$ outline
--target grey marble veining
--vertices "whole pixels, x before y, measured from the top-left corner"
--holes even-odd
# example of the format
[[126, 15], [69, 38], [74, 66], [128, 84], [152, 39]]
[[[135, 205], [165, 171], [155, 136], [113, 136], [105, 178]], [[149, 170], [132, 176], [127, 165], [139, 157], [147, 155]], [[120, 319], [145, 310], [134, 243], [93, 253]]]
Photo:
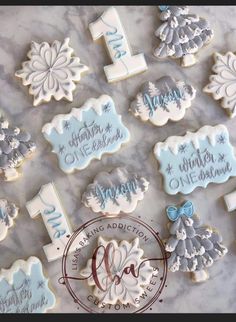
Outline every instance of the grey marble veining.
[[[235, 130], [236, 118], [229, 119], [219, 104], [201, 90], [206, 85], [213, 62], [212, 53], [216, 51], [224, 53], [229, 50], [236, 51], [235, 37], [236, 31], [236, 7], [191, 7], [191, 11], [209, 19], [215, 34], [212, 43], [197, 53], [199, 61], [196, 65], [187, 69], [182, 68], [173, 60], [159, 61], [153, 56], [153, 51], [158, 42], [154, 32], [160, 24], [157, 8], [149, 6], [131, 7], [117, 6], [118, 11], [134, 53], [144, 52], [149, 68], [147, 72], [113, 84], [107, 83], [103, 69], [110, 61], [104, 46], [93, 42], [87, 25], [101, 14], [107, 7], [66, 6], [16, 7], [0, 7], [0, 105], [13, 125], [24, 128], [30, 132], [38, 147], [37, 151], [31, 160], [23, 163], [23, 177], [12, 183], [2, 183], [0, 189], [0, 197], [9, 199], [20, 206], [20, 213], [6, 239], [0, 243], [0, 268], [7, 268], [18, 258], [26, 258], [32, 255], [38, 256], [42, 261], [58, 300], [58, 304], [52, 312], [78, 312], [77, 307], [68, 293], [58, 282], [61, 272], [61, 260], [48, 263], [41, 247], [51, 241], [41, 219], [32, 221], [26, 210], [25, 203], [37, 194], [42, 184], [54, 181], [60, 193], [62, 201], [74, 228], [97, 215], [81, 204], [81, 197], [87, 186], [98, 172], [118, 166], [127, 165], [150, 180], [150, 187], [143, 200], [139, 204], [133, 215], [139, 216], [158, 230], [164, 239], [168, 234], [166, 225], [168, 221], [165, 212], [165, 207], [170, 204], [176, 204], [187, 198], [180, 196], [169, 196], [162, 190], [162, 178], [157, 169], [157, 164], [152, 152], [155, 143], [166, 139], [169, 135], [182, 135], [187, 130], [196, 130], [205, 124], [214, 125], [222, 123], [228, 127], [232, 144], [236, 147], [236, 137]], [[156, 302], [152, 307], [152, 312], [236, 312], [235, 296], [236, 290], [236, 213], [227, 213], [221, 196], [236, 189], [236, 177], [223, 184], [210, 184], [206, 189], [198, 188], [188, 197], [195, 203], [196, 211], [205, 223], [219, 228], [229, 252], [223, 259], [217, 262], [209, 269], [210, 278], [205, 284], [193, 285], [186, 273], [169, 273], [166, 287], [161, 297], [163, 302]], [[58, 167], [56, 156], [51, 153], [51, 148], [41, 133], [42, 126], [53, 118], [56, 114], [69, 112], [73, 106], [81, 106], [89, 97], [97, 97], [104, 93], [111, 95], [115, 101], [117, 110], [122, 116], [124, 124], [130, 129], [131, 141], [115, 154], [103, 156], [101, 161], [93, 161], [87, 169], [66, 176]], [[26, 55], [30, 47], [31, 40], [52, 42], [56, 39], [62, 40], [66, 37], [70, 37], [70, 44], [83, 63], [90, 67], [89, 74], [83, 76], [74, 93], [74, 101], [70, 104], [63, 101], [43, 104], [38, 107], [32, 107], [33, 98], [28, 94], [28, 89], [13, 75], [21, 66], [21, 62], [26, 60]], [[197, 89], [196, 98], [183, 119], [175, 124], [171, 122], [159, 128], [135, 118], [128, 110], [130, 103], [140, 89], [141, 84], [148, 80], [152, 81], [169, 74], [175, 78], [185, 80]]]

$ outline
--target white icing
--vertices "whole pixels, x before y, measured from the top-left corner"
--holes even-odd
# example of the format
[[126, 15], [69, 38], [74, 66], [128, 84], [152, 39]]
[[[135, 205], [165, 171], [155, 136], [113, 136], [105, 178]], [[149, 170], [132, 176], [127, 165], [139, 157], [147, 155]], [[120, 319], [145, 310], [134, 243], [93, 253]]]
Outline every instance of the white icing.
[[111, 59], [113, 64], [104, 67], [104, 69], [108, 82], [113, 82], [124, 79], [139, 73], [144, 72], [147, 68], [146, 62], [143, 54], [140, 54], [132, 56], [132, 55], [125, 32], [116, 9], [113, 7], [109, 7], [96, 21], [89, 24], [89, 29], [91, 33], [93, 40], [96, 40], [103, 36]]
[[224, 200], [228, 211], [230, 212], [235, 210], [236, 208], [236, 191], [234, 191], [224, 196]]
[[73, 98], [72, 92], [75, 88], [75, 82], [79, 81], [82, 73], [88, 70], [88, 67], [80, 63], [79, 57], [75, 57], [72, 55], [74, 51], [69, 45], [70, 38], [64, 38], [66, 39], [62, 42], [55, 40], [51, 46], [46, 42], [39, 44], [35, 42], [31, 41], [31, 49], [27, 55], [30, 60], [22, 63], [22, 69], [17, 71], [15, 74], [17, 77], [22, 78], [23, 84], [24, 86], [30, 85], [29, 89], [29, 93], [34, 96], [34, 101], [33, 105], [36, 106], [40, 104], [44, 101], [49, 102], [53, 96], [58, 101], [64, 98], [72, 102]]
[[103, 114], [102, 113], [102, 106], [109, 101], [113, 102], [114, 103], [112, 98], [110, 96], [106, 95], [101, 95], [98, 99], [92, 98], [86, 101], [84, 105], [79, 108], [72, 108], [71, 112], [67, 114], [60, 114], [55, 116], [50, 123], [45, 124], [42, 129], [42, 132], [48, 134], [46, 135], [50, 135], [51, 131], [55, 128], [56, 129], [58, 133], [62, 134], [63, 132], [63, 121], [67, 121], [68, 120], [72, 117], [74, 117], [80, 121], [84, 120], [83, 119], [83, 112], [87, 111], [91, 108], [93, 108], [95, 112], [99, 115]]
[[155, 155], [159, 157], [161, 153], [162, 150], [165, 150], [170, 149], [173, 154], [177, 155], [179, 147], [179, 145], [184, 144], [184, 143], [189, 144], [190, 142], [194, 145], [195, 149], [199, 149], [199, 140], [203, 140], [207, 138], [209, 140], [210, 144], [214, 146], [216, 143], [216, 136], [221, 134], [223, 133], [227, 133], [228, 135], [228, 131], [227, 128], [222, 124], [221, 124], [214, 126], [210, 126], [206, 125], [201, 128], [196, 132], [189, 132], [188, 130], [185, 136], [172, 136], [168, 138], [167, 139], [167, 140], [163, 142], [159, 142], [155, 144], [154, 151]]
[[[48, 261], [53, 261], [57, 259], [62, 257], [67, 243], [69, 239], [72, 234], [72, 230], [68, 220], [53, 183], [49, 183], [42, 186], [39, 193], [30, 201], [26, 203], [26, 207], [31, 217], [34, 218], [41, 214], [45, 225], [49, 235], [52, 241], [52, 243], [44, 246], [43, 248], [46, 255]], [[69, 251], [72, 252], [77, 248], [81, 248], [79, 244], [78, 245], [74, 243]]]
[[186, 233], [185, 229], [181, 229], [183, 230], [177, 230], [176, 232], [176, 236], [178, 240], [185, 240], [187, 236]]
[[[117, 168], [110, 172], [101, 172], [94, 178], [94, 182], [88, 186], [82, 198], [83, 203], [88, 207], [91, 207], [95, 213], [100, 212], [107, 215], [116, 215], [120, 213], [120, 212], [129, 213], [133, 212], [137, 206], [138, 201], [142, 200], [144, 198], [144, 194], [148, 189], [149, 183], [146, 179], [135, 174], [133, 175], [129, 174], [124, 168]], [[126, 185], [127, 182], [135, 182], [136, 187], [135, 192], [131, 191], [130, 194], [130, 199], [128, 199], [126, 193], [122, 194], [117, 194], [115, 201], [111, 198], [103, 199], [104, 203], [104, 207], [101, 207], [101, 201], [97, 193], [95, 193], [95, 190], [98, 185], [105, 190], [110, 189], [114, 191], [118, 186]], [[142, 188], [140, 187], [140, 183], [142, 184]]]
[[207, 281], [205, 280], [209, 279], [209, 274], [206, 272], [208, 271], [202, 270], [198, 271], [195, 271], [191, 273], [192, 280], [197, 283]]
[[[142, 262], [146, 259], [143, 256], [144, 252], [139, 246], [139, 240], [137, 237], [131, 242], [124, 240], [117, 242], [117, 240], [105, 241], [101, 235], [98, 239], [98, 246], [103, 245], [105, 248], [109, 243], [113, 245], [114, 253], [108, 255], [109, 262], [109, 266], [112, 276], [109, 277], [106, 268], [103, 257], [104, 257], [104, 250], [99, 249], [97, 253], [97, 263], [99, 263], [97, 270], [97, 275], [102, 286], [106, 288], [103, 292], [94, 281], [93, 275], [91, 275], [91, 269], [92, 259], [88, 259], [87, 266], [79, 273], [85, 277], [91, 276], [87, 280], [89, 285], [94, 287], [93, 292], [99, 301], [99, 307], [103, 304], [110, 304], [114, 305], [118, 302], [125, 304], [131, 304], [137, 307], [140, 305], [135, 301], [143, 292], [144, 286], [148, 285], [152, 276], [153, 270], [149, 261]], [[123, 274], [120, 283], [115, 283], [118, 281], [113, 281], [110, 279], [116, 275], [121, 276], [124, 269], [132, 264], [134, 264], [135, 271], [139, 269], [139, 275], [137, 278], [131, 274]]]
[[[7, 235], [8, 229], [13, 226], [14, 222], [14, 220], [17, 216], [18, 214], [18, 210], [19, 210], [14, 204], [10, 203], [5, 199], [0, 199], [0, 241], [2, 241]], [[6, 220], [7, 218], [8, 226], [6, 223], [5, 218], [2, 218], [2, 215], [7, 217]], [[8, 209], [9, 207], [9, 211]]]
[[32, 265], [36, 264], [41, 263], [39, 259], [37, 257], [31, 256], [27, 261], [20, 259], [14, 262], [10, 269], [1, 269], [0, 274], [0, 282], [2, 279], [6, 279], [8, 283], [12, 285], [13, 283], [13, 281], [14, 273], [18, 272], [21, 269], [26, 275], [30, 275]]
[[180, 265], [180, 257], [178, 256], [177, 255], [176, 260], [169, 269], [169, 270], [173, 272], [178, 271], [179, 271]]
[[210, 76], [209, 79], [210, 83], [204, 87], [203, 91], [211, 94], [215, 100], [221, 100], [221, 106], [229, 112], [230, 117], [236, 117], [236, 56], [233, 52], [228, 52], [224, 55], [217, 53], [214, 54], [215, 65], [213, 65], [212, 70], [215, 74]]

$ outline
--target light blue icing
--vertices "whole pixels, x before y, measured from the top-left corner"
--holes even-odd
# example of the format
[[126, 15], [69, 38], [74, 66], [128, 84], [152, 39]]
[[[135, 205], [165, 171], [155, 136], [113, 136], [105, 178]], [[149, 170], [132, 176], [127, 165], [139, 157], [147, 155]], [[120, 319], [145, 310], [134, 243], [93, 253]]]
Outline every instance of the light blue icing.
[[158, 6], [160, 10], [161, 11], [165, 11], [170, 7], [166, 5], [160, 5], [162, 6]]
[[138, 187], [136, 178], [134, 179], [109, 188], [105, 188], [100, 185], [96, 185], [95, 190], [95, 195], [98, 199], [100, 203], [101, 209], [105, 208], [106, 203], [109, 199], [115, 201], [120, 195], [124, 196], [126, 195], [128, 196], [131, 192], [135, 194]]
[[105, 34], [108, 38], [109, 36], [108, 44], [112, 46], [116, 53], [114, 56], [114, 59], [117, 60], [126, 55], [126, 51], [121, 48], [123, 44], [122, 41], [124, 37], [123, 35], [119, 34], [117, 29], [115, 26], [111, 25], [104, 21], [105, 20], [101, 17], [102, 22], [112, 30], [106, 32]]
[[161, 149], [160, 156], [156, 155], [156, 157], [160, 163], [160, 171], [164, 177], [164, 188], [167, 193], [172, 195], [181, 192], [185, 194], [191, 193], [196, 187], [206, 187], [210, 182], [215, 183], [222, 183], [228, 180], [229, 177], [236, 176], [236, 161], [233, 149], [229, 141], [229, 137], [228, 133], [224, 132], [220, 135], [216, 135], [216, 143], [214, 147], [207, 138], [203, 140], [199, 140], [199, 149], [196, 150], [192, 142], [179, 145], [179, 151], [176, 156], [169, 148], [167, 150]]
[[13, 284], [9, 284], [5, 278], [0, 281], [0, 313], [42, 313], [48, 308], [52, 308], [55, 302], [55, 297], [51, 290], [48, 287], [48, 282], [45, 278], [42, 271], [42, 266], [40, 262], [33, 264], [30, 275], [26, 275], [21, 269], [14, 273], [13, 278]]
[[[79, 121], [76, 117], [72, 116], [69, 120], [63, 122], [63, 132], [61, 135], [54, 127], [48, 136], [48, 133], [43, 133], [46, 139], [52, 144], [53, 148], [59, 159], [59, 165], [64, 172], [71, 172], [75, 169], [83, 169], [95, 158], [100, 159], [104, 153], [113, 153], [117, 151], [121, 145], [123, 143], [128, 141], [130, 135], [128, 130], [122, 123], [119, 115], [117, 115], [114, 104], [111, 100], [104, 105], [102, 114], [100, 115], [92, 108], [82, 112], [83, 114], [82, 121]], [[69, 123], [68, 127], [64, 126]]]
[[43, 213], [47, 218], [47, 222], [55, 231], [54, 235], [52, 236], [56, 239], [57, 239], [66, 234], [66, 230], [62, 228], [60, 228], [61, 224], [61, 221], [59, 220], [62, 216], [62, 214], [54, 211], [57, 209], [51, 204], [48, 203], [44, 200], [43, 199], [41, 195], [39, 193], [39, 197], [42, 203], [47, 207], [43, 212]]
[[194, 211], [193, 205], [191, 201], [186, 201], [184, 204], [179, 207], [173, 206], [168, 206], [166, 210], [167, 215], [168, 217], [171, 221], [175, 221], [179, 219], [178, 218], [182, 216], [185, 216], [189, 218], [193, 217]]

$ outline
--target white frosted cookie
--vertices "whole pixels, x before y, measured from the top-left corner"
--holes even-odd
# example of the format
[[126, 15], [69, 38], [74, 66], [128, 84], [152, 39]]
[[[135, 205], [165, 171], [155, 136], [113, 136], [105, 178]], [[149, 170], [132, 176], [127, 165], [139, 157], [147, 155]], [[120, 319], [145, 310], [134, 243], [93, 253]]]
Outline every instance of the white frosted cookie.
[[[98, 307], [101, 307], [106, 304], [114, 305], [119, 302], [123, 304], [130, 304], [136, 307], [139, 307], [139, 297], [144, 291], [144, 287], [149, 284], [153, 273], [153, 268], [150, 264], [150, 261], [143, 257], [144, 252], [139, 245], [139, 240], [137, 237], [131, 242], [125, 240], [119, 241], [114, 239], [107, 241], [100, 236], [98, 239], [98, 243], [91, 259], [88, 260], [85, 268], [80, 271], [80, 275], [86, 278], [89, 286], [93, 287], [93, 292], [95, 296], [99, 301]], [[106, 257], [104, 261], [104, 251], [106, 253]], [[95, 263], [96, 270], [92, 267]], [[132, 264], [132, 270], [130, 268]]]
[[43, 42], [39, 44], [33, 41], [31, 43], [31, 48], [27, 55], [29, 60], [22, 63], [22, 69], [17, 71], [15, 74], [17, 77], [22, 78], [23, 84], [24, 86], [30, 85], [29, 89], [29, 93], [34, 96], [34, 100], [33, 105], [36, 106], [45, 102], [49, 102], [53, 96], [58, 101], [64, 98], [69, 101], [73, 101], [73, 97], [72, 93], [76, 87], [75, 83], [80, 81], [82, 73], [88, 70], [88, 67], [80, 62], [80, 58], [73, 55], [74, 50], [69, 45], [70, 38], [65, 38], [62, 42], [55, 40], [51, 46], [48, 42]]
[[89, 24], [89, 28], [93, 38], [93, 40], [97, 40], [102, 37], [104, 37], [106, 46], [111, 59], [113, 64], [104, 67], [104, 71], [106, 75], [107, 81], [110, 83], [121, 80], [145, 71], [148, 69], [147, 65], [143, 54], [132, 55], [125, 32], [120, 20], [117, 10], [113, 7], [109, 7], [96, 21]]
[[170, 222], [168, 226], [170, 236], [166, 243], [165, 250], [171, 253], [171, 255], [168, 259], [168, 267], [171, 272], [181, 271], [191, 273], [191, 277], [194, 282], [204, 282], [210, 277], [206, 269], [211, 266], [212, 266], [215, 261], [223, 257], [228, 251], [226, 247], [222, 243], [222, 237], [216, 230], [208, 226], [203, 226], [200, 221], [199, 217], [194, 212], [194, 208], [191, 201], [186, 201], [180, 206], [171, 206], [167, 207], [166, 212]]
[[73, 108], [69, 114], [62, 114], [55, 116], [51, 122], [44, 125], [42, 129], [43, 134], [46, 140], [50, 142], [53, 148], [52, 152], [56, 153], [59, 161], [60, 168], [66, 173], [71, 173], [75, 170], [81, 170], [87, 167], [94, 158], [100, 160], [103, 154], [107, 153], [109, 154], [114, 153], [120, 149], [121, 145], [129, 141], [130, 135], [128, 130], [121, 121], [121, 116], [117, 113], [113, 99], [107, 95], [101, 95], [98, 99], [92, 98], [88, 100], [79, 108]]
[[[41, 215], [49, 235], [51, 239], [52, 243], [48, 244], [43, 247], [45, 254], [49, 262], [56, 260], [62, 257], [67, 243], [73, 232], [70, 226], [70, 224], [55, 187], [53, 183], [49, 183], [42, 186], [38, 194], [31, 200], [26, 203], [26, 207], [28, 211], [31, 218], [36, 218], [39, 214]], [[80, 245], [77, 244], [70, 248], [70, 252], [74, 251], [76, 247], [80, 249]]]
[[163, 22], [160, 27], [156, 30], [155, 34], [160, 40], [160, 42], [154, 53], [156, 57], [161, 59], [169, 57], [177, 59], [181, 59], [181, 65], [184, 67], [193, 66], [196, 62], [195, 55], [201, 48], [209, 43], [213, 37], [213, 31], [210, 27], [208, 21], [195, 14], [189, 14], [189, 8], [186, 6], [173, 6], [163, 5], [159, 6], [160, 14], [160, 20]]
[[56, 305], [56, 300], [55, 296], [48, 286], [48, 279], [44, 275], [41, 261], [36, 257], [30, 257], [25, 261], [21, 259], [14, 262], [10, 269], [1, 269], [0, 274], [0, 313], [45, 313]]
[[134, 211], [136, 207], [138, 202], [144, 198], [144, 193], [148, 190], [149, 182], [145, 178], [133, 173], [129, 173], [126, 168], [122, 167], [112, 170], [110, 173], [106, 172], [102, 172], [97, 175], [94, 179], [93, 183], [88, 186], [82, 197], [82, 201], [86, 207], [90, 207], [94, 212], [101, 212], [106, 215], [116, 215], [121, 212], [126, 213], [130, 213]]
[[220, 100], [221, 105], [226, 111], [228, 115], [232, 118], [236, 116], [236, 55], [231, 52], [227, 52], [224, 56], [218, 53], [214, 53], [214, 59], [215, 63], [212, 68], [212, 70], [215, 74], [211, 75], [209, 78], [210, 83], [204, 87], [203, 91], [212, 95], [215, 100]]
[[5, 199], [0, 199], [0, 241], [2, 241], [7, 235], [8, 229], [13, 226], [14, 223], [14, 219], [17, 217], [18, 213], [18, 207], [16, 207], [16, 205], [10, 202], [9, 202]]
[[18, 169], [24, 161], [32, 155], [36, 148], [35, 143], [31, 139], [31, 135], [27, 132], [17, 127], [13, 127], [9, 124], [8, 120], [4, 117], [0, 110], [0, 179], [3, 179], [5, 181], [12, 181], [18, 179], [20, 175]]
[[169, 76], [165, 76], [153, 82], [148, 81], [143, 84], [141, 90], [137, 95], [135, 99], [130, 106], [130, 110], [135, 116], [140, 118], [143, 121], [149, 121], [153, 124], [157, 126], [161, 126], [165, 124], [170, 120], [174, 121], [178, 121], [184, 117], [187, 108], [189, 108], [194, 97], [195, 99], [196, 91], [193, 86], [187, 84], [183, 81], [176, 81]]

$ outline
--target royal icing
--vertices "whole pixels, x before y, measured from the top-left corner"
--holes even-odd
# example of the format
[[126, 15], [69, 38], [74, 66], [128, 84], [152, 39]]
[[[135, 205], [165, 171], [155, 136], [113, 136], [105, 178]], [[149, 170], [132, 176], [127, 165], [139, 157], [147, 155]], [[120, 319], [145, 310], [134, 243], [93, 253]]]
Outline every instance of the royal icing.
[[51, 45], [47, 42], [43, 42], [39, 44], [33, 41], [31, 43], [31, 48], [27, 55], [29, 60], [22, 63], [22, 69], [17, 71], [15, 74], [17, 77], [21, 78], [24, 86], [30, 85], [29, 89], [29, 93], [34, 96], [34, 100], [33, 105], [36, 106], [44, 102], [49, 102], [53, 96], [58, 101], [64, 98], [69, 101], [73, 101], [73, 97], [72, 93], [76, 87], [74, 82], [79, 82], [82, 73], [88, 70], [88, 67], [80, 63], [79, 57], [72, 56], [74, 51], [69, 45], [70, 38], [65, 38], [63, 42], [56, 40]]
[[147, 70], [147, 65], [143, 54], [133, 55], [132, 54], [122, 25], [118, 13], [114, 7], [110, 7], [94, 22], [89, 24], [89, 28], [92, 35], [93, 40], [96, 40], [102, 37], [104, 37], [107, 48], [111, 59], [113, 64], [104, 67], [104, 71], [106, 75], [107, 79], [109, 83], [124, 79]]
[[236, 191], [234, 191], [224, 196], [224, 200], [228, 211], [231, 212], [235, 210], [236, 210]]
[[203, 91], [211, 94], [215, 100], [221, 100], [221, 105], [228, 113], [230, 117], [236, 117], [236, 58], [235, 54], [231, 52], [227, 52], [224, 56], [216, 52], [214, 55], [215, 64], [213, 65], [212, 70], [215, 74], [210, 76], [209, 79], [210, 83], [204, 87]]
[[0, 313], [46, 313], [47, 310], [51, 309], [55, 306], [56, 302], [55, 296], [48, 286], [48, 279], [43, 275], [42, 264], [37, 257], [31, 257], [26, 261], [19, 259], [12, 265], [10, 269], [1, 269], [0, 274]]
[[35, 143], [31, 141], [31, 137], [29, 133], [22, 130], [17, 127], [13, 127], [9, 125], [9, 123], [5, 117], [0, 113], [0, 177], [5, 181], [11, 181], [17, 179], [20, 175], [17, 169], [21, 165], [25, 158], [29, 158], [36, 148]]
[[126, 213], [130, 213], [134, 211], [137, 205], [138, 201], [142, 200], [146, 191], [147, 191], [149, 183], [145, 178], [133, 173], [129, 173], [126, 168], [122, 167], [123, 168], [117, 168], [110, 172], [102, 172], [97, 175], [94, 179], [93, 183], [88, 186], [82, 197], [82, 201], [86, 207], [90, 207], [95, 212], [101, 212], [104, 214], [116, 215], [122, 212]]
[[167, 193], [172, 195], [180, 192], [184, 194], [190, 193], [197, 187], [205, 187], [210, 183], [222, 183], [228, 180], [232, 176], [236, 176], [236, 160], [234, 154], [233, 148], [229, 140], [229, 134], [227, 128], [222, 124], [215, 126], [204, 126], [195, 133], [189, 132], [184, 136], [174, 136], [170, 137], [164, 142], [157, 142], [154, 148], [155, 157], [159, 161], [160, 167], [159, 171], [164, 176], [164, 188]]
[[131, 103], [130, 110], [136, 117], [140, 117], [144, 121], [149, 121], [153, 124], [157, 126], [161, 126], [167, 123], [169, 119], [173, 121], [177, 121], [183, 118], [185, 114], [186, 109], [191, 106], [191, 101], [195, 98], [196, 90], [190, 85], [185, 84], [185, 82], [181, 81], [176, 81], [169, 76], [165, 76], [154, 82], [148, 82], [144, 83], [141, 90], [137, 95], [135, 100]]
[[111, 97], [107, 95], [102, 95], [98, 99], [90, 98], [81, 108], [73, 108], [69, 114], [55, 116], [51, 123], [46, 124], [43, 128], [42, 131], [45, 137], [53, 146], [53, 152], [57, 154], [59, 161], [59, 165], [62, 170], [67, 173], [72, 173], [75, 169], [80, 170], [86, 168], [93, 159], [100, 159], [104, 153], [113, 153], [120, 149], [122, 144], [128, 142], [130, 135], [128, 130], [122, 123], [121, 116], [117, 114], [114, 103]]
[[181, 58], [183, 67], [187, 67], [196, 64], [196, 59], [194, 54], [198, 52], [200, 48], [209, 43], [213, 36], [213, 31], [206, 20], [194, 14], [188, 14], [189, 10], [188, 6], [159, 6], [160, 12], [160, 20], [163, 21], [162, 25], [156, 30], [155, 35], [160, 39], [160, 43], [154, 53], [155, 57], [162, 58], [170, 57], [175, 58]]
[[167, 207], [166, 212], [168, 217], [171, 221], [169, 228], [170, 236], [166, 243], [165, 250], [171, 253], [171, 255], [168, 259], [168, 269], [173, 272], [177, 271], [192, 272], [192, 279], [196, 282], [202, 282], [208, 278], [208, 274], [205, 269], [213, 264], [215, 260], [221, 258], [226, 254], [228, 250], [222, 243], [222, 236], [211, 227], [202, 226], [200, 220], [197, 215], [194, 214], [194, 208], [191, 201], [187, 201], [179, 207], [173, 206]]
[[86, 278], [89, 286], [93, 287], [94, 296], [99, 300], [98, 306], [101, 307], [105, 304], [109, 304], [114, 305], [118, 302], [125, 304], [130, 304], [136, 307], [139, 307], [139, 298], [142, 293], [145, 286], [149, 284], [151, 278], [153, 273], [153, 268], [150, 264], [150, 261], [143, 257], [144, 252], [139, 245], [139, 240], [137, 237], [131, 242], [124, 240], [119, 242], [115, 239], [108, 241], [104, 240], [101, 236], [98, 239], [98, 243], [91, 259], [89, 259], [85, 268], [80, 271], [80, 275]]
[[[42, 186], [38, 194], [30, 201], [26, 202], [26, 207], [28, 211], [31, 218], [35, 218], [40, 214], [41, 215], [51, 240], [53, 242], [43, 247], [44, 251], [49, 262], [56, 260], [62, 257], [67, 243], [72, 234], [72, 231], [68, 220], [60, 200], [57, 193], [56, 189], [53, 183], [49, 183]], [[71, 247], [70, 251], [73, 252], [75, 249], [75, 247]], [[81, 248], [78, 244], [76, 248]]]
[[15, 204], [12, 203], [7, 201], [6, 199], [0, 199], [0, 241], [2, 241], [7, 235], [8, 229], [13, 226], [14, 223], [14, 219], [17, 217], [18, 213], [18, 209]]

